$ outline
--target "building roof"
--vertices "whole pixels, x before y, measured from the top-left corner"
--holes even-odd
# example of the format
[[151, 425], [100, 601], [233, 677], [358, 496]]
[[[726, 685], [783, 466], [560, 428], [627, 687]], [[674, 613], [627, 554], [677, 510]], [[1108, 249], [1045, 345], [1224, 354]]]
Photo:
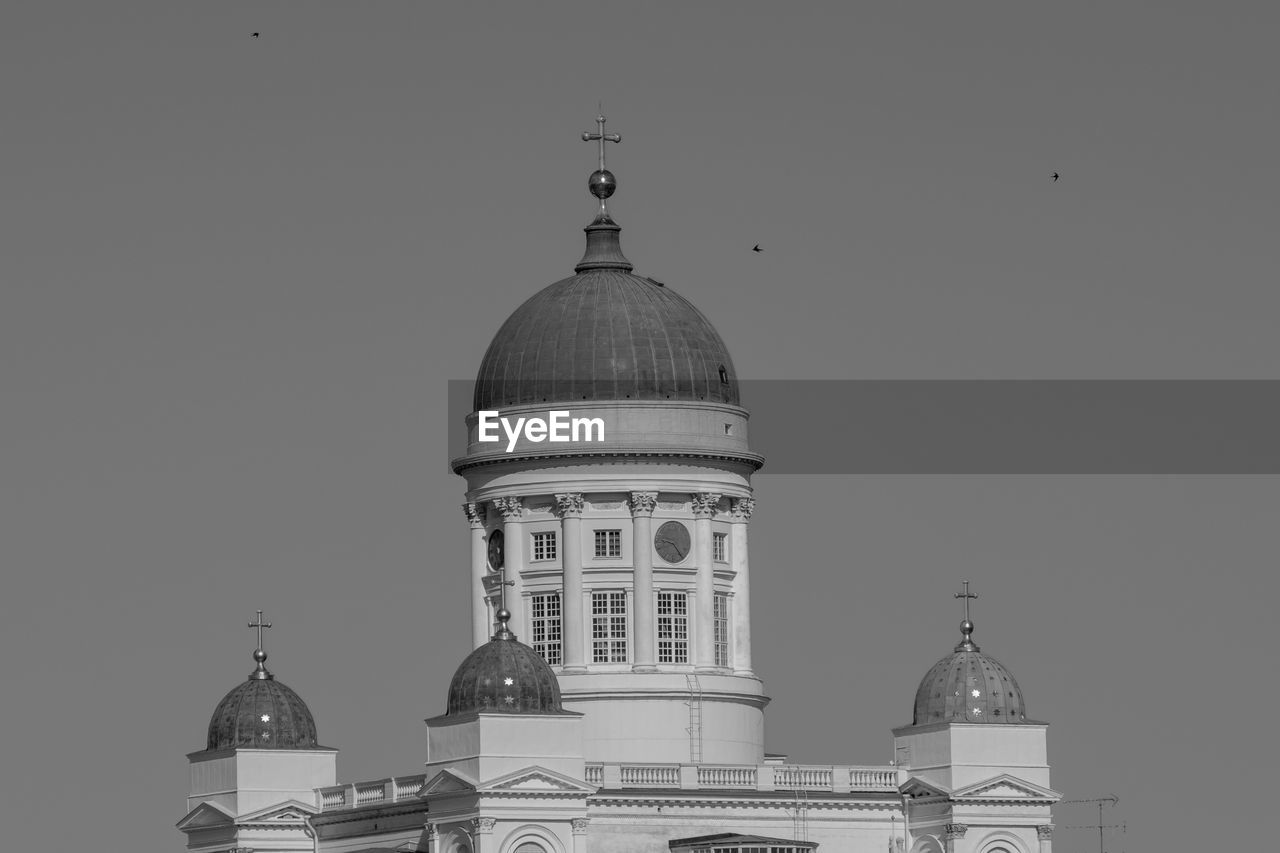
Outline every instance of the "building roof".
[[583, 401], [645, 400], [706, 401], [740, 405], [737, 377], [726, 346], [706, 316], [690, 302], [660, 282], [634, 274], [620, 247], [619, 226], [603, 215], [586, 228], [587, 250], [572, 276], [553, 283], [527, 300], [503, 323], [485, 353], [476, 379], [474, 411], [496, 410], [513, 405]]
[[273, 749], [325, 749], [318, 744], [314, 718], [306, 703], [291, 689], [277, 680], [265, 669], [266, 652], [259, 648], [253, 653], [258, 665], [245, 681], [233, 688], [218, 704], [209, 723], [206, 749], [211, 751], [234, 748]]
[[941, 722], [961, 722], [995, 724], [1018, 724], [1028, 722], [1022, 691], [1010, 671], [992, 657], [981, 652], [971, 638], [973, 623], [966, 619], [961, 625], [963, 639], [950, 654], [938, 661], [921, 681], [915, 697], [913, 725], [924, 725]]
[[457, 669], [450, 684], [446, 716], [478, 712], [525, 714], [564, 714], [557, 677], [539, 653], [521, 642], [507, 628], [508, 610], [499, 610], [500, 627], [490, 641], [472, 651]]

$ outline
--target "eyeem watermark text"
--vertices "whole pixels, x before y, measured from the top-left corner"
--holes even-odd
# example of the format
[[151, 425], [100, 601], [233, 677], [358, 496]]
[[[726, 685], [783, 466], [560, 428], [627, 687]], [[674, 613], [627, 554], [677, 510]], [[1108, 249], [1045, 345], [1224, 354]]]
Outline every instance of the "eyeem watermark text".
[[604, 441], [604, 423], [602, 418], [573, 418], [568, 410], [551, 410], [547, 419], [536, 417], [518, 417], [513, 420], [502, 416], [495, 410], [483, 410], [478, 412], [478, 441], [483, 442], [501, 442], [500, 427], [507, 439], [506, 452], [512, 452], [522, 434], [527, 441], [537, 443], [544, 441], [557, 442]]

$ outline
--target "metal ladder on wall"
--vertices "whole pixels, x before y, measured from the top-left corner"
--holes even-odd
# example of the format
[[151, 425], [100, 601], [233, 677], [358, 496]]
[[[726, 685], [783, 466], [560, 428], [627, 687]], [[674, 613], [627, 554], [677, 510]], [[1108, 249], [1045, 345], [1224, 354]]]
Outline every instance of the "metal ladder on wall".
[[690, 738], [690, 761], [694, 764], [702, 764], [702, 732], [703, 728], [702, 711], [702, 692], [699, 677], [695, 674], [688, 674], [686, 678], [690, 697], [687, 703], [689, 707], [689, 718], [690, 724], [687, 730]]
[[807, 791], [798, 788], [794, 791], [795, 807], [793, 821], [794, 838], [801, 841], [808, 841], [807, 820], [808, 802]]

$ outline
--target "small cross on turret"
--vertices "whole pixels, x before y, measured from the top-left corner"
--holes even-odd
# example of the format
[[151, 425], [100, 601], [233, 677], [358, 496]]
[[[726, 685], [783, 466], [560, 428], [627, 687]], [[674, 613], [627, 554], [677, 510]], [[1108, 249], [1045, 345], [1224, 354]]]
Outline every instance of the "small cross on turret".
[[250, 675], [250, 679], [271, 679], [272, 676], [265, 667], [265, 661], [267, 657], [263, 642], [263, 629], [272, 627], [271, 623], [263, 622], [263, 611], [258, 609], [256, 621], [248, 623], [248, 627], [257, 629], [257, 646], [253, 653], [253, 657], [257, 664], [255, 671]]

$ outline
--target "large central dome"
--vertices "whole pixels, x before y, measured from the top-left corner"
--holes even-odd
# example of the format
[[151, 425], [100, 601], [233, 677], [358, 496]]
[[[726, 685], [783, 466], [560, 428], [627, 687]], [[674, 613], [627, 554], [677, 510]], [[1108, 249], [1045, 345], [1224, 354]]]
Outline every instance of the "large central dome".
[[549, 285], [525, 302], [503, 323], [482, 360], [475, 387], [474, 410], [493, 410], [515, 405], [580, 401], [641, 400], [706, 401], [740, 405], [736, 374], [726, 346], [705, 315], [684, 298], [653, 279], [635, 275], [620, 249], [617, 225], [603, 216], [587, 228], [587, 250], [574, 275]]

